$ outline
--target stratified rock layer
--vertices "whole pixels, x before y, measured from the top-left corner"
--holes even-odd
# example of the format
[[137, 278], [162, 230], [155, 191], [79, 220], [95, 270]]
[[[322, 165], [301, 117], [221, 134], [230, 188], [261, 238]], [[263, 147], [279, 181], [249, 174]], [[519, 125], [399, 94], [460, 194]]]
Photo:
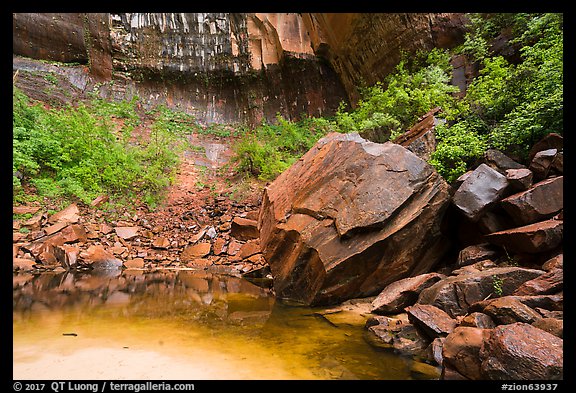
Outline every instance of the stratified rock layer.
[[428, 272], [443, 253], [447, 244], [440, 231], [440, 224], [449, 200], [448, 185], [427, 163], [403, 147], [392, 143], [378, 144], [366, 141], [357, 135], [332, 133], [322, 139], [306, 154], [265, 189], [259, 220], [261, 251], [270, 265], [277, 297], [303, 304], [325, 304], [336, 303], [350, 298], [374, 295], [392, 282], [410, 276]]

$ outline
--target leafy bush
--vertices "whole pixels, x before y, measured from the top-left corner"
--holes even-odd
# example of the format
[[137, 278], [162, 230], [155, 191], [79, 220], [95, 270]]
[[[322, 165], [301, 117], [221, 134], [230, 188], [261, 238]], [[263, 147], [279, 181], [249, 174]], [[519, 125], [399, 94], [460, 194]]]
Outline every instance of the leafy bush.
[[[48, 110], [36, 103], [32, 103], [21, 91], [13, 88], [13, 173], [20, 172], [24, 180], [35, 186], [39, 194], [50, 197], [75, 197], [86, 203], [103, 193], [130, 198], [140, 198], [155, 204], [161, 197], [161, 192], [169, 183], [177, 162], [177, 148], [179, 142], [171, 132], [159, 123], [153, 125], [151, 138], [138, 144], [130, 144], [114, 132], [109, 119], [110, 115], [136, 122], [137, 118], [134, 109], [134, 102], [108, 103], [95, 99], [90, 106], [80, 104], [75, 108], [70, 106]], [[14, 194], [18, 195], [22, 191], [20, 178], [13, 176]]]
[[[482, 66], [480, 74], [469, 87], [462, 108], [466, 108], [456, 115], [451, 127], [458, 131], [467, 129], [475, 133], [479, 139], [483, 140], [485, 148], [494, 147], [514, 156], [520, 160], [524, 159], [534, 143], [550, 132], [563, 133], [563, 39], [561, 14], [513, 14], [479, 15], [472, 15], [472, 29], [461, 51], [466, 52], [471, 47], [482, 48], [472, 53]], [[494, 38], [504, 27], [511, 31], [510, 44], [519, 44], [520, 62], [515, 65], [501, 56], [491, 56], [488, 45], [489, 39]], [[453, 138], [444, 138], [440, 135], [438, 148], [440, 152], [434, 153], [432, 162], [442, 174], [451, 166], [450, 161], [444, 161], [443, 150], [449, 150], [459, 142]], [[450, 179], [467, 169], [459, 163], [459, 170], [455, 167], [450, 170]], [[469, 128], [470, 123], [474, 123], [473, 127]]]
[[237, 163], [237, 170], [257, 177], [262, 180], [272, 180], [308, 150], [323, 136], [330, 131], [335, 129], [335, 124], [328, 119], [305, 117], [298, 122], [289, 121], [278, 115], [276, 125], [264, 122], [251, 132], [246, 132], [233, 147], [235, 154], [231, 163]]
[[453, 93], [459, 91], [458, 87], [449, 84], [451, 73], [449, 53], [444, 50], [434, 49], [426, 54], [420, 53], [415, 59], [410, 61], [405, 58], [396, 66], [395, 72], [389, 75], [383, 82], [379, 82], [372, 86], [361, 89], [361, 99], [354, 110], [350, 112], [345, 112], [343, 103], [337, 112], [336, 121], [342, 132], [357, 132], [371, 140], [378, 142], [383, 142], [396, 137], [408, 130], [420, 116], [437, 106], [442, 107], [447, 116], [455, 109], [457, 104]]
[[478, 124], [474, 125], [472, 120], [465, 122], [461, 122], [451, 127], [441, 124], [436, 127], [436, 136], [439, 142], [436, 149], [432, 154], [429, 162], [448, 182], [452, 182], [465, 172], [477, 159], [481, 157], [487, 148], [486, 138], [476, 131]]

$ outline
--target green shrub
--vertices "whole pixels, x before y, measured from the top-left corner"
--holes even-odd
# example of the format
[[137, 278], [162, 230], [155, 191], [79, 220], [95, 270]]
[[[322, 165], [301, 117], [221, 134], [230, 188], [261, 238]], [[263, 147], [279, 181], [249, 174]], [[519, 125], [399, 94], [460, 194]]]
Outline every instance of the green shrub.
[[529, 150], [534, 143], [550, 132], [563, 133], [563, 39], [561, 14], [497, 14], [486, 16], [473, 16], [473, 29], [470, 37], [491, 38], [497, 33], [491, 31], [498, 27], [509, 27], [513, 33], [510, 43], [520, 45], [520, 63], [512, 64], [500, 56], [489, 57], [487, 49], [484, 55], [475, 54], [482, 67], [480, 74], [469, 87], [465, 99], [469, 109], [458, 114], [459, 120], [466, 122], [469, 117], [478, 117], [485, 123], [485, 127], [473, 131], [487, 135], [487, 147], [495, 147], [521, 159], [526, 157]]
[[[134, 110], [135, 99], [131, 102], [107, 103], [101, 100], [94, 100], [91, 105], [80, 104], [76, 107], [70, 106], [48, 110], [30, 100], [15, 87], [13, 93], [13, 172], [19, 171], [28, 182], [35, 187], [39, 195], [50, 197], [74, 197], [87, 203], [103, 192], [120, 198], [139, 198], [155, 203], [161, 198], [163, 189], [170, 183], [178, 161], [178, 148], [180, 141], [174, 134], [160, 123], [153, 124], [150, 140], [132, 144], [116, 133], [110, 119], [111, 114], [135, 122], [139, 121]], [[20, 180], [13, 175], [14, 194], [21, 192]]]
[[450, 183], [454, 181], [468, 169], [476, 160], [482, 156], [487, 147], [487, 143], [480, 133], [476, 132], [478, 124], [474, 125], [472, 121], [462, 122], [450, 127], [440, 124], [436, 127], [436, 135], [438, 142], [436, 149], [431, 155], [429, 163]]
[[304, 116], [300, 121], [290, 121], [278, 115], [276, 124], [264, 122], [252, 131], [248, 131], [233, 145], [234, 156], [231, 162], [237, 164], [238, 171], [257, 177], [262, 180], [271, 180], [290, 166], [296, 160], [312, 147], [322, 136], [336, 128], [334, 122], [323, 118], [315, 118]]
[[439, 106], [443, 108], [445, 116], [450, 115], [457, 105], [456, 100], [452, 94], [460, 90], [455, 86], [450, 85], [451, 70], [449, 62], [450, 56], [446, 50], [434, 49], [426, 54], [420, 53], [415, 59], [410, 61], [405, 58], [396, 66], [395, 71], [382, 82], [361, 89], [361, 98], [354, 110], [349, 112], [344, 111], [345, 107], [342, 103], [336, 115], [336, 122], [342, 132], [357, 132], [371, 140], [378, 142], [383, 142], [395, 138], [409, 129], [419, 117], [435, 107]]

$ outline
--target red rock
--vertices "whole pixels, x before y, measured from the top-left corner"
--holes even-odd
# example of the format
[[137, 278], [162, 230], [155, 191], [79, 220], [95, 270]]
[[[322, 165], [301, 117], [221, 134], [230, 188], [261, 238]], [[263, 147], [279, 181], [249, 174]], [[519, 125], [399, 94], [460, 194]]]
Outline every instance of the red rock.
[[249, 219], [247, 220], [252, 220], [257, 221], [258, 219], [259, 214], [259, 210], [254, 210], [247, 212], [244, 218]]
[[40, 208], [39, 206], [13, 206], [13, 214], [33, 214], [37, 212]]
[[85, 230], [83, 226], [79, 224], [73, 224], [75, 225], [70, 225], [63, 229], [61, 232], [65, 243], [83, 242], [87, 242], [87, 235]]
[[537, 152], [530, 163], [529, 169], [534, 173], [534, 178], [538, 180], [542, 180], [551, 175], [562, 174], [563, 170], [563, 153], [554, 148]]
[[39, 254], [37, 258], [40, 262], [41, 260], [42, 265], [48, 267], [52, 267], [59, 264], [54, 252], [54, 246], [50, 245], [47, 248]]
[[543, 295], [555, 293], [563, 289], [563, 269], [556, 268], [536, 278], [523, 283], [513, 294], [521, 296], [524, 295]]
[[426, 288], [432, 285], [445, 276], [437, 273], [428, 273], [399, 280], [392, 283], [382, 290], [378, 296], [371, 302], [371, 312], [378, 314], [389, 314], [401, 312], [406, 307], [412, 305], [416, 302], [421, 291]]
[[198, 243], [193, 245], [188, 246], [184, 249], [180, 255], [181, 261], [189, 262], [197, 258], [202, 258], [206, 256], [210, 253], [211, 249], [211, 243]]
[[233, 239], [229, 242], [228, 247], [227, 254], [231, 256], [235, 256], [239, 251], [241, 248], [243, 243], [241, 243]]
[[480, 353], [482, 375], [484, 379], [501, 380], [543, 380], [547, 381], [563, 379], [563, 340], [549, 333], [528, 324], [519, 322], [514, 324], [498, 326], [490, 331], [490, 336], [485, 341]]
[[21, 246], [23, 249], [29, 252], [36, 258], [43, 252], [48, 250], [49, 246], [63, 245], [65, 240], [60, 232], [55, 234], [51, 235], [27, 244]]
[[560, 254], [552, 258], [547, 261], [542, 265], [542, 269], [546, 271], [550, 271], [557, 268], [562, 269], [563, 267], [563, 254]]
[[54, 254], [56, 258], [62, 267], [68, 270], [76, 268], [77, 264], [78, 254], [79, 256], [80, 251], [79, 247], [67, 245], [66, 244], [61, 246], [54, 246]]
[[144, 259], [142, 258], [133, 258], [135, 259], [131, 259], [124, 262], [124, 266], [128, 269], [140, 269], [144, 268]]
[[488, 149], [484, 155], [484, 159], [485, 163], [502, 174], [506, 174], [506, 171], [509, 170], [525, 169], [525, 167], [512, 159], [500, 151], [496, 149]]
[[225, 222], [219, 226], [218, 229], [222, 232], [229, 231], [231, 228], [231, 222]]
[[432, 339], [442, 336], [446, 336], [453, 331], [457, 324], [455, 320], [450, 317], [446, 312], [434, 306], [430, 305], [417, 304], [406, 308], [406, 312], [408, 315], [409, 321], [419, 328]]
[[448, 186], [431, 166], [403, 147], [390, 142], [379, 144], [367, 141], [355, 134], [332, 133], [323, 138], [298, 161], [265, 188], [259, 221], [261, 250], [271, 269], [276, 296], [303, 304], [314, 305], [337, 303], [355, 297], [370, 296], [376, 294], [389, 284], [403, 278], [428, 272], [446, 250], [439, 225], [449, 201]]
[[190, 237], [190, 239], [189, 239], [191, 243], [195, 243], [199, 241], [203, 238], [206, 233], [206, 228], [205, 228], [201, 230], [196, 234]]
[[207, 267], [212, 265], [212, 263], [209, 259], [203, 258], [194, 258], [189, 260], [188, 260], [186, 264], [187, 267], [196, 268], [207, 268]]
[[477, 221], [490, 207], [504, 196], [507, 190], [509, 183], [505, 176], [485, 164], [481, 164], [475, 169], [471, 175], [467, 177], [454, 194], [452, 201], [455, 206], [467, 217], [473, 222]]
[[436, 107], [418, 119], [418, 121], [410, 130], [396, 138], [393, 142], [405, 147], [423, 160], [428, 161], [436, 148], [435, 126], [438, 124], [438, 120], [434, 115], [440, 111], [440, 107]]
[[99, 245], [92, 245], [85, 251], [80, 253], [79, 257], [81, 258], [84, 264], [89, 265], [94, 269], [99, 270], [115, 270], [120, 269], [122, 265], [122, 261], [114, 257], [114, 255], [108, 252], [103, 246]]
[[532, 161], [534, 157], [538, 152], [551, 149], [563, 150], [563, 138], [560, 134], [554, 133], [550, 133], [544, 137], [539, 141], [533, 145], [529, 153], [528, 158], [529, 161]]
[[96, 207], [109, 200], [109, 199], [108, 195], [101, 195], [96, 198], [90, 203], [91, 206]]
[[474, 380], [482, 379], [482, 374], [481, 370], [482, 364], [479, 355], [481, 349], [484, 342], [490, 335], [490, 330], [471, 327], [456, 327], [454, 331], [447, 336], [443, 343], [442, 350], [442, 354], [445, 364], [453, 368], [459, 373], [467, 378]]
[[442, 365], [444, 362], [443, 363], [442, 349], [445, 338], [446, 337], [436, 337], [431, 343], [429, 347], [430, 354], [429, 358], [431, 359], [429, 360], [434, 360], [438, 365]]
[[446, 366], [442, 368], [441, 379], [444, 380], [469, 380], [471, 379], [467, 378], [463, 375], [451, 367], [450, 366]]
[[498, 324], [509, 324], [519, 322], [531, 323], [541, 318], [541, 315], [531, 308], [521, 302], [517, 299], [511, 296], [505, 296], [491, 301], [484, 309], [483, 312], [488, 315]]
[[559, 338], [563, 338], [563, 320], [555, 318], [546, 317], [537, 320], [531, 324], [533, 326], [552, 334]]
[[79, 221], [79, 215], [80, 211], [76, 204], [73, 203], [61, 211], [54, 214], [48, 218], [48, 222], [51, 223], [62, 222], [75, 223]]
[[105, 223], [101, 223], [99, 228], [100, 232], [104, 234], [108, 234], [112, 232], [114, 229], [109, 225]]
[[226, 252], [227, 250], [226, 244], [226, 240], [220, 237], [214, 241], [212, 248], [214, 255], [220, 255]]
[[493, 233], [486, 235], [485, 239], [491, 243], [505, 247], [510, 251], [522, 253], [538, 253], [553, 250], [561, 244], [563, 239], [563, 221], [551, 220], [547, 220], [536, 223], [508, 230]]
[[87, 239], [94, 240], [98, 239], [100, 238], [100, 234], [97, 232], [92, 231], [88, 231], [86, 234]]
[[243, 244], [240, 249], [237, 255], [238, 259], [245, 259], [255, 254], [260, 253], [260, 248], [259, 241], [257, 240], [250, 240]]
[[40, 227], [40, 223], [42, 219], [42, 213], [39, 213], [27, 220], [21, 223], [22, 226], [28, 227], [32, 230], [39, 229]]
[[403, 355], [416, 356], [426, 356], [426, 351], [429, 341], [423, 334], [412, 325], [407, 323], [402, 324], [390, 330], [390, 326], [380, 324], [368, 327], [366, 333], [365, 338], [369, 344], [377, 348], [392, 349], [399, 352]]
[[21, 241], [26, 239], [27, 238], [27, 234], [18, 232], [13, 232], [13, 243], [16, 243], [21, 242]]
[[36, 261], [30, 259], [22, 258], [13, 258], [13, 270], [16, 271], [29, 271], [34, 270], [34, 266], [36, 263]]
[[127, 248], [122, 246], [115, 246], [111, 248], [110, 249], [110, 250], [113, 254], [121, 256], [123, 253], [127, 252]]
[[526, 168], [521, 169], [510, 169], [506, 170], [506, 177], [510, 184], [515, 190], [522, 191], [526, 190], [531, 187], [533, 179], [533, 172]]
[[474, 312], [464, 317], [460, 323], [460, 326], [467, 327], [474, 327], [484, 329], [490, 329], [496, 326], [494, 322], [491, 317], [483, 313], [478, 312]]
[[563, 176], [547, 179], [535, 184], [527, 190], [510, 196], [500, 201], [502, 206], [510, 215], [518, 225], [525, 225], [534, 223], [551, 217], [558, 212], [563, 209]]
[[417, 304], [431, 304], [443, 310], [453, 317], [464, 315], [468, 314], [468, 310], [473, 304], [489, 297], [495, 296], [494, 279], [501, 281], [502, 296], [506, 296], [512, 294], [517, 288], [525, 282], [543, 274], [542, 270], [528, 269], [517, 267], [496, 267], [487, 270], [458, 275], [444, 278], [431, 286], [425, 289], [420, 293]]
[[137, 226], [121, 226], [119, 227], [115, 227], [114, 229], [117, 235], [121, 238], [125, 240], [128, 240], [133, 238], [137, 236], [140, 228]]
[[231, 226], [231, 230], [230, 235], [239, 240], [244, 241], [253, 239], [257, 239], [259, 237], [259, 233], [257, 225], [257, 221], [244, 218], [240, 217], [235, 217], [232, 221]]
[[262, 255], [263, 254], [257, 253], [247, 258], [247, 260], [254, 264], [259, 265], [264, 265], [267, 263]]
[[466, 247], [460, 251], [457, 262], [457, 266], [466, 266], [471, 265], [477, 262], [492, 259], [497, 255], [496, 251], [487, 243], [483, 243]]
[[170, 244], [169, 240], [164, 237], [158, 237], [153, 241], [152, 246], [153, 248], [162, 249], [168, 249], [170, 245]]

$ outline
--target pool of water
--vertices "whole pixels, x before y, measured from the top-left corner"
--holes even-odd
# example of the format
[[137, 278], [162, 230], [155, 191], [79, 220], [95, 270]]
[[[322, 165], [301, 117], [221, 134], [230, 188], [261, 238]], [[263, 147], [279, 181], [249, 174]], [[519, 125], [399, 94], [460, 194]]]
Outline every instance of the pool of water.
[[423, 379], [435, 377], [416, 373], [413, 360], [370, 346], [364, 339], [364, 323], [368, 315], [359, 308], [351, 311], [289, 306], [276, 301], [271, 290], [235, 276], [190, 270], [166, 270], [151, 272], [127, 270], [117, 274], [58, 273], [13, 275], [13, 379], [165, 379], [202, 380], [355, 379]]

